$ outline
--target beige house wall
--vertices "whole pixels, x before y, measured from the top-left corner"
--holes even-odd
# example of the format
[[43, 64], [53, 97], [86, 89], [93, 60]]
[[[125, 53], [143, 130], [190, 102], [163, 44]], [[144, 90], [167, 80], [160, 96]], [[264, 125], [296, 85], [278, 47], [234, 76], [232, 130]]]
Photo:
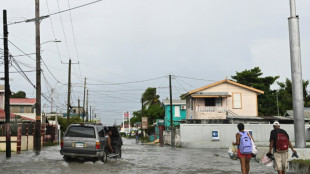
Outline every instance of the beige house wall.
[[[10, 108], [11, 112], [14, 113], [33, 113], [34, 111], [33, 106], [18, 105], [11, 105]], [[24, 112], [21, 112], [21, 111], [20, 107], [23, 106], [24, 108]]]
[[[217, 85], [201, 91], [202, 92], [228, 92], [230, 96], [226, 98], [223, 98], [222, 102], [222, 106], [225, 107], [240, 116], [258, 116], [257, 94], [256, 92], [247, 89], [234, 85], [227, 83], [224, 83]], [[232, 94], [234, 93], [241, 93], [241, 109], [236, 109], [232, 108], [233, 102]], [[200, 106], [204, 106], [204, 99], [200, 99], [197, 103]], [[193, 105], [196, 106], [198, 105]]]

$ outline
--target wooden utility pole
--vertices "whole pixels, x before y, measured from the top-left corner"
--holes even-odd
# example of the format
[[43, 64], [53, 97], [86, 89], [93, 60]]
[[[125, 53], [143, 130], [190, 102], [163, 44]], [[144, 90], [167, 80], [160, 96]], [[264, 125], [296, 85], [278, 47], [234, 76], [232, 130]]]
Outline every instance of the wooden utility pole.
[[10, 94], [9, 75], [9, 63], [8, 56], [9, 58], [8, 43], [8, 37], [7, 18], [7, 14], [6, 10], [3, 10], [3, 33], [4, 39], [3, 37], [4, 43], [4, 62], [5, 80], [5, 111], [6, 129], [6, 156], [7, 158], [11, 157], [11, 144], [10, 125]]
[[41, 67], [40, 58], [41, 60], [40, 51], [40, 9], [39, 0], [35, 0], [35, 24], [36, 44], [36, 120], [35, 145], [35, 149], [37, 152], [41, 150]]
[[[80, 62], [76, 63], [72, 63], [71, 60], [72, 59], [69, 59], [68, 68], [68, 91], [67, 106], [67, 125], [69, 125], [70, 121], [70, 110], [71, 104], [70, 106], [71, 92], [71, 64], [80, 64], [78, 63]], [[65, 64], [67, 63], [62, 63]]]
[[80, 119], [80, 99], [78, 99], [78, 115]]
[[91, 104], [90, 106], [90, 123], [92, 119], [92, 113]]
[[88, 91], [87, 89], [87, 93], [86, 106], [86, 122], [88, 122]]
[[85, 120], [85, 97], [86, 83], [86, 77], [84, 80], [84, 88], [83, 101], [83, 123]]
[[172, 92], [171, 79], [171, 75], [169, 75], [169, 81], [170, 97], [170, 117], [171, 121], [170, 122], [171, 126], [170, 124], [171, 128], [171, 146], [174, 146], [175, 144], [174, 140], [175, 141], [174, 137], [176, 136], [174, 134], [175, 130], [174, 132], [173, 119], [173, 113], [172, 108], [173, 110], [172, 103]]
[[53, 113], [53, 102], [54, 98], [53, 100], [54, 89], [52, 87], [51, 92], [51, 113]]
[[68, 76], [68, 91], [67, 106], [67, 125], [71, 124], [70, 123], [70, 106], [71, 90], [71, 59], [69, 59], [69, 63]]

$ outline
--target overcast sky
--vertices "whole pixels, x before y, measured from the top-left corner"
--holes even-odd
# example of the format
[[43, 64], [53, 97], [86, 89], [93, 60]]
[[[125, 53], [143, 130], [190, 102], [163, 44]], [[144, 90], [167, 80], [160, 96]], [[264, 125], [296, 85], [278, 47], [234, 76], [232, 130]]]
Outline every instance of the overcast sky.
[[[41, 43], [56, 39], [61, 40], [60, 43], [46, 43], [42, 45], [42, 52], [41, 56], [48, 68], [42, 64], [43, 73], [42, 80], [42, 91], [50, 98], [52, 89], [54, 89], [53, 97], [58, 108], [57, 112], [65, 112], [67, 97], [68, 64], [64, 64], [71, 58], [73, 63], [80, 63], [72, 65], [72, 105], [77, 106], [77, 98], [83, 99], [83, 80], [87, 78], [89, 94], [89, 103], [104, 124], [121, 123], [123, 111], [133, 111], [141, 109], [140, 99], [142, 94], [147, 87], [157, 87], [162, 100], [169, 96], [168, 74], [174, 75], [173, 84], [173, 98], [177, 99], [181, 94], [216, 81], [222, 80], [240, 71], [258, 66], [262, 69], [264, 76], [271, 76], [280, 75], [280, 82], [291, 77], [288, 33], [289, 1], [277, 0], [212, 0], [105, 0], [94, 4], [52, 16], [41, 21]], [[300, 18], [301, 41], [303, 72], [303, 79], [310, 80], [309, 58], [310, 54], [310, 0], [296, 0], [298, 14]], [[35, 26], [33, 22], [27, 23], [23, 22], [9, 26], [9, 40], [25, 53], [35, 53]], [[35, 0], [1, 0], [0, 7], [7, 10], [9, 23], [34, 18]], [[85, 4], [93, 0], [41, 0], [41, 16]], [[31, 71], [26, 73], [30, 80], [35, 84], [35, 55], [16, 57], [23, 53], [9, 43], [10, 52], [24, 71]], [[29, 98], [35, 97], [35, 90], [12, 66], [10, 70], [11, 84], [11, 90], [15, 92], [19, 90], [24, 90]], [[50, 111], [50, 103], [43, 99], [42, 106], [46, 111]], [[1, 23], [0, 38], [3, 37], [3, 28]], [[128, 82], [143, 81], [145, 82], [128, 83]], [[1, 40], [1, 53], [3, 45]], [[2, 11], [0, 15], [2, 22]]]

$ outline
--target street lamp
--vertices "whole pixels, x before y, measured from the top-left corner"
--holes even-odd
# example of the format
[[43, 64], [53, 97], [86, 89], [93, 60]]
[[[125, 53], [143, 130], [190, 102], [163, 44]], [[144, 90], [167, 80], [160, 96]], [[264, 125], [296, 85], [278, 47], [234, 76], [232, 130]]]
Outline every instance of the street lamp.
[[40, 44], [41, 45], [51, 42], [61, 42], [61, 40], [59, 40], [55, 39], [55, 40], [46, 41]]

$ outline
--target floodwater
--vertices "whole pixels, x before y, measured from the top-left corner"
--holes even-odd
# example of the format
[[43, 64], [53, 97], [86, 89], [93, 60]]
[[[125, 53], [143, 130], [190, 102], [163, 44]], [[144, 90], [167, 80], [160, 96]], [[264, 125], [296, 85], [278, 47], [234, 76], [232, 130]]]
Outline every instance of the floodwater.
[[[113, 159], [109, 160], [105, 163], [99, 161], [95, 162], [75, 160], [69, 163], [64, 161], [59, 152], [59, 146], [44, 147], [39, 155], [37, 155], [33, 152], [24, 152], [21, 154], [13, 154], [10, 159], [5, 159], [5, 153], [1, 152], [0, 155], [0, 173], [11, 174], [40, 174], [44, 173], [59, 174], [78, 174], [83, 173], [92, 174], [101, 173], [140, 174], [144, 173], [151, 174], [159, 173], [164, 174], [172, 173], [179, 174], [237, 174], [241, 173], [239, 160], [230, 160], [227, 154], [227, 149], [196, 149], [174, 148], [169, 146], [161, 147], [154, 145], [136, 144], [134, 140], [123, 139], [124, 143], [122, 150], [122, 158], [117, 160]], [[268, 174], [275, 173], [272, 167], [267, 167], [252, 160], [250, 173]]]

